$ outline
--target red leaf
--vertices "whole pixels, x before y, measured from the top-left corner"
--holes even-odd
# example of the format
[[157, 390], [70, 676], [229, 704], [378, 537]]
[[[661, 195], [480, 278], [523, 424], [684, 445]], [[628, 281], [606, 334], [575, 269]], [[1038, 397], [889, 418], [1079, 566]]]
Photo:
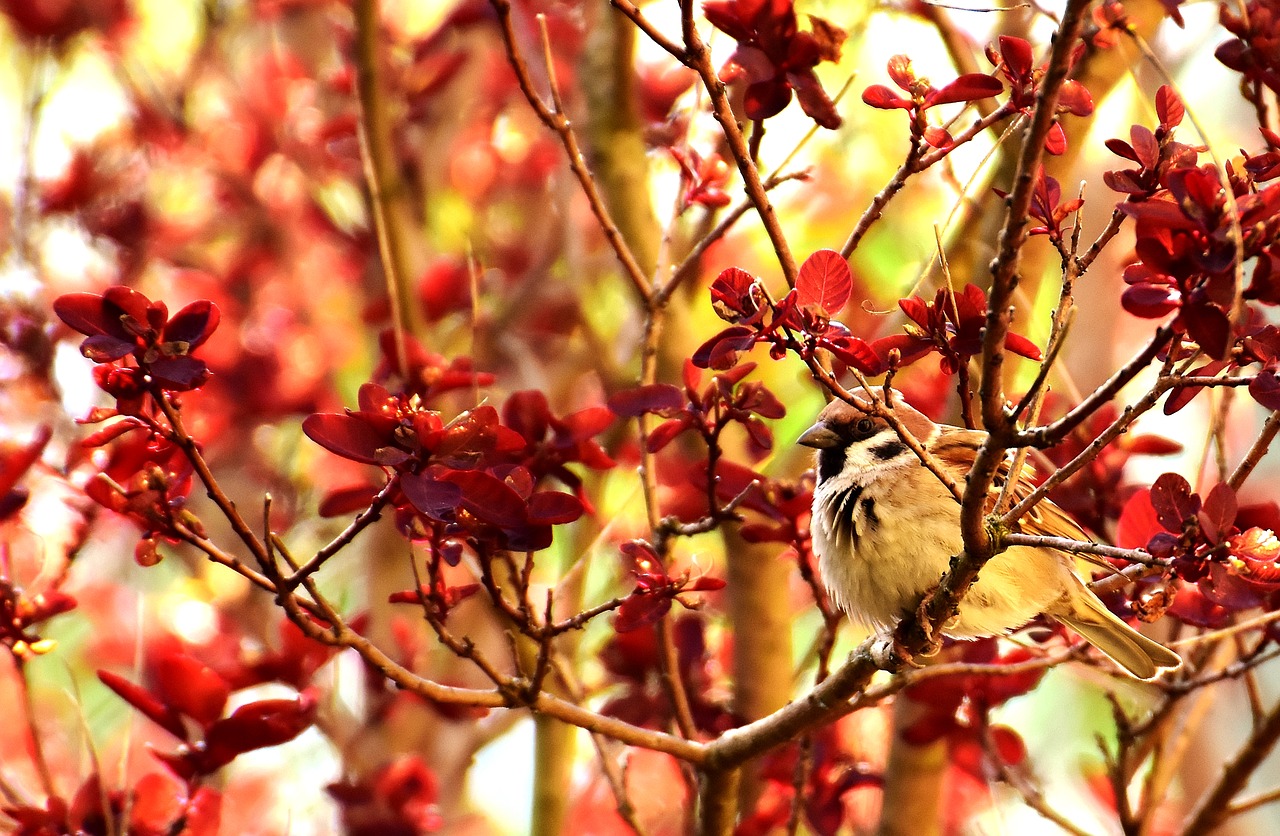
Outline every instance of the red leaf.
[[687, 416], [668, 420], [653, 429], [649, 434], [647, 441], [648, 451], [654, 453], [659, 452], [677, 436], [692, 427]]
[[623, 390], [610, 397], [608, 403], [611, 410], [618, 415], [626, 417], [635, 417], [645, 413], [661, 413], [672, 410], [679, 410], [685, 406], [685, 395], [677, 386], [665, 383], [654, 383]]
[[1012, 729], [1005, 726], [993, 725], [990, 729], [996, 755], [1006, 764], [1016, 766], [1025, 761], [1027, 754], [1026, 746], [1019, 734]]
[[1205, 532], [1215, 542], [1233, 526], [1238, 510], [1238, 505], [1234, 490], [1225, 483], [1217, 483], [1205, 499], [1199, 515]]
[[846, 260], [837, 252], [827, 249], [815, 251], [801, 266], [796, 282], [798, 304], [802, 306], [816, 305], [826, 316], [833, 316], [846, 306], [852, 291], [852, 273]]
[[1280, 410], [1280, 381], [1273, 370], [1267, 369], [1258, 373], [1254, 380], [1250, 382], [1248, 389], [1252, 398], [1262, 406], [1272, 410]]
[[1157, 113], [1161, 126], [1167, 131], [1181, 123], [1185, 114], [1185, 108], [1181, 99], [1170, 85], [1162, 85], [1157, 92], [1155, 100]]
[[617, 611], [614, 627], [618, 633], [625, 633], [656, 622], [670, 610], [672, 605], [672, 594], [654, 594], [637, 592], [628, 597]]
[[745, 326], [738, 325], [725, 329], [708, 340], [697, 349], [692, 358], [693, 363], [700, 368], [728, 369], [735, 364], [740, 353], [749, 349], [755, 344], [756, 334], [754, 330]]
[[1181, 295], [1179, 291], [1166, 285], [1136, 284], [1127, 288], [1122, 295], [1121, 300], [1122, 307], [1129, 313], [1142, 318], [1159, 318], [1178, 308], [1181, 303]]
[[207, 786], [201, 786], [187, 803], [183, 829], [179, 832], [177, 836], [218, 836], [220, 828], [220, 815], [222, 796], [219, 791]]
[[1116, 530], [1116, 546], [1129, 549], [1145, 548], [1151, 537], [1163, 529], [1151, 501], [1149, 489], [1139, 489], [1126, 503], [1121, 513]]
[[930, 93], [926, 98], [925, 107], [930, 107], [940, 104], [971, 101], [996, 96], [1004, 90], [1002, 82], [992, 76], [980, 73], [969, 73], [963, 75], [941, 88]]
[[1165, 473], [1160, 476], [1152, 486], [1150, 493], [1151, 503], [1156, 513], [1158, 521], [1168, 532], [1181, 533], [1184, 519], [1195, 516], [1200, 508], [1199, 498], [1193, 495], [1189, 483], [1181, 475], [1174, 473]]
[[909, 109], [913, 106], [912, 101], [899, 95], [885, 85], [870, 85], [862, 94], [862, 99], [865, 104], [880, 109]]
[[302, 426], [304, 433], [313, 441], [336, 455], [358, 462], [369, 464], [379, 464], [378, 450], [388, 445], [388, 440], [368, 423], [353, 415], [332, 413], [315, 413], [304, 419]]
[[501, 528], [523, 526], [526, 522], [526, 504], [516, 491], [494, 476], [481, 471], [455, 471], [443, 475], [440, 480], [456, 484], [462, 491], [461, 506], [478, 519]]
[[188, 343], [190, 348], [194, 349], [206, 341], [216, 329], [220, 320], [220, 312], [217, 306], [207, 300], [199, 300], [188, 305], [175, 314], [165, 326], [164, 337], [166, 341], [180, 341]]
[[179, 652], [163, 654], [149, 665], [158, 696], [169, 706], [194, 720], [206, 728], [221, 717], [230, 693], [230, 687], [224, 678], [215, 671], [190, 655]]
[[405, 495], [415, 508], [433, 519], [444, 520], [457, 509], [462, 499], [462, 488], [453, 482], [436, 479], [425, 473], [410, 473], [402, 476], [401, 487]]
[[326, 493], [319, 503], [318, 510], [319, 515], [325, 518], [348, 514], [362, 510], [370, 505], [379, 490], [374, 485], [361, 485], [335, 489]]
[[1215, 358], [1224, 359], [1230, 344], [1230, 323], [1225, 313], [1214, 305], [1208, 304], [1201, 304], [1192, 306], [1184, 306], [1181, 316], [1190, 337], [1195, 340], [1206, 353]]
[[114, 673], [100, 669], [97, 674], [100, 681], [144, 715], [180, 740], [187, 740], [187, 732], [177, 712], [163, 703], [149, 692], [132, 682]]
[[583, 512], [582, 503], [573, 495], [557, 491], [538, 491], [530, 497], [527, 508], [527, 514], [529, 522], [536, 525], [548, 525], [567, 524], [579, 518]]
[[1032, 360], [1039, 360], [1043, 358], [1039, 348], [1032, 342], [1026, 338], [1010, 331], [1006, 336], [1006, 347], [1009, 351]]
[[301, 693], [297, 699], [277, 699], [261, 700], [245, 704], [228, 717], [215, 723], [209, 730], [206, 740], [205, 765], [214, 770], [228, 763], [241, 753], [280, 744], [295, 738], [313, 724], [316, 710], [315, 698]]
[[105, 313], [103, 297], [98, 294], [79, 292], [66, 294], [57, 298], [53, 304], [53, 311], [64, 323], [77, 332], [89, 336], [111, 332], [117, 335], [123, 336], [118, 323], [108, 324]]
[[954, 145], [954, 140], [948, 131], [943, 128], [935, 126], [929, 126], [924, 131], [923, 136], [927, 144], [932, 147], [944, 150], [951, 149]]
[[184, 801], [183, 787], [172, 779], [159, 773], [149, 773], [138, 780], [133, 789], [133, 797], [130, 809], [130, 831], [138, 833], [167, 833], [172, 825], [181, 817]]

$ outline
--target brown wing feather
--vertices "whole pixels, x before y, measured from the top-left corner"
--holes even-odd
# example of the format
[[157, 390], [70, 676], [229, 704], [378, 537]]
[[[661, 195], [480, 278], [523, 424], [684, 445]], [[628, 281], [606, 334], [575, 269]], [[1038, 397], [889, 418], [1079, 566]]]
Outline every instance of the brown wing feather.
[[[987, 434], [981, 431], [945, 426], [929, 450], [959, 481], [967, 475], [978, 447], [985, 441]], [[1023, 518], [1020, 529], [1034, 528], [1036, 533], [1085, 542], [1093, 542], [1092, 538], [1056, 504], [1047, 499], [1042, 499]], [[1002, 488], [1010, 475], [1011, 461], [1007, 458], [1000, 462], [994, 484], [987, 501], [986, 513], [993, 512]], [[1036, 486], [1025, 477], [1032, 469], [1032, 465], [1026, 464], [1012, 490], [1014, 505], [1026, 499]], [[1116, 568], [1097, 555], [1074, 554], [1074, 556], [1114, 573]]]

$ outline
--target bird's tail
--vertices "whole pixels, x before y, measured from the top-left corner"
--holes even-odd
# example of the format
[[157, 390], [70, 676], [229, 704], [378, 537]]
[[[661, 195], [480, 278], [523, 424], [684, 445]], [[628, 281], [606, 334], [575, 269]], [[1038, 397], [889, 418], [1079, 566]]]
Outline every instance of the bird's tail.
[[1139, 633], [1106, 608], [1100, 599], [1081, 583], [1075, 593], [1068, 596], [1051, 614], [1139, 680], [1153, 680], [1161, 670], [1177, 669], [1183, 663], [1178, 655], [1159, 643]]

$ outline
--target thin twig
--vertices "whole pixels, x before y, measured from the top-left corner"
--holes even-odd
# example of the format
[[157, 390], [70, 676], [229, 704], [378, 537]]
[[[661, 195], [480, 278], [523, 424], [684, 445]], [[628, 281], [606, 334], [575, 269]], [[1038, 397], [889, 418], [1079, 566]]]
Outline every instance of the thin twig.
[[[497, 13], [507, 55], [521, 90], [540, 121], [559, 136], [568, 158], [570, 169], [578, 180], [594, 216], [602, 232], [614, 251], [638, 296], [647, 303], [653, 293], [648, 278], [640, 266], [609, 211], [582, 154], [576, 135], [569, 120], [564, 112], [552, 62], [547, 65], [553, 105], [549, 108], [535, 88], [526, 63], [516, 41], [516, 34], [512, 21], [510, 0], [490, 0]], [[543, 20], [542, 27], [544, 55], [550, 51]]]

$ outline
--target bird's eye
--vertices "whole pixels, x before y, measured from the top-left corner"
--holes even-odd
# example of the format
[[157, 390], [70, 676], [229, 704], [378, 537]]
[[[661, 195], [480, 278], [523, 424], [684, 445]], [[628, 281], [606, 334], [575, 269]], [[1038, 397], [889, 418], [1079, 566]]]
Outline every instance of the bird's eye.
[[869, 434], [873, 428], [873, 421], [869, 418], [865, 417], [857, 421], [856, 430], [858, 434], [863, 435]]

